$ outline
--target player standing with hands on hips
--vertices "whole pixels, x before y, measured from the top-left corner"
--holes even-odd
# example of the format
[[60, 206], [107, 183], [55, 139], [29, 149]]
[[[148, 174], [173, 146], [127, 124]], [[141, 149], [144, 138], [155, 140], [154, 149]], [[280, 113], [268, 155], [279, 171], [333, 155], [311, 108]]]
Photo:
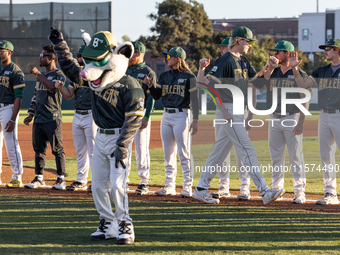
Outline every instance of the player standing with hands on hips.
[[318, 129], [319, 145], [320, 149], [321, 165], [323, 173], [324, 187], [323, 189], [325, 194], [323, 198], [317, 201], [316, 204], [322, 205], [335, 204], [339, 204], [336, 188], [336, 166], [335, 157], [336, 147], [340, 149], [340, 83], [338, 82], [340, 77], [340, 40], [335, 38], [327, 41], [325, 45], [320, 45], [319, 48], [324, 50], [326, 59], [331, 62], [330, 64], [319, 68], [312, 72], [310, 76], [306, 78], [302, 77], [297, 66], [302, 62], [298, 60], [298, 56], [296, 52], [292, 52], [289, 61], [292, 68], [295, 79], [298, 86], [304, 88], [309, 88], [318, 85], [318, 103], [320, 110]]
[[[12, 177], [12, 181], [6, 184], [6, 187], [11, 188], [17, 188], [22, 187], [22, 181], [23, 167], [22, 156], [18, 141], [18, 127], [17, 123], [19, 110], [20, 110], [23, 93], [25, 86], [24, 74], [17, 65], [10, 60], [14, 50], [13, 44], [8, 41], [4, 40], [0, 42], [0, 118], [1, 116], [0, 124], [0, 148], [2, 152], [3, 140], [4, 139], [8, 157], [13, 174]], [[2, 153], [0, 156], [0, 176], [2, 171]], [[1, 184], [1, 177], [0, 182]]]
[[[145, 112], [144, 116], [142, 120], [141, 126], [138, 130], [136, 135], [134, 139], [135, 145], [135, 149], [136, 159], [138, 170], [138, 175], [141, 179], [140, 183], [135, 192], [137, 195], [141, 195], [149, 193], [150, 171], [150, 160], [149, 147], [150, 139], [151, 123], [150, 114], [153, 108], [154, 104], [154, 100], [150, 94], [149, 88], [143, 81], [145, 77], [150, 77], [152, 85], [155, 86], [157, 78], [153, 70], [145, 64], [144, 60], [145, 50], [145, 45], [138, 41], [132, 42], [134, 48], [134, 52], [133, 56], [129, 59], [129, 66], [127, 70], [126, 74], [131, 76], [135, 78], [140, 84], [144, 92], [145, 100], [144, 104], [145, 106]], [[130, 173], [131, 164], [129, 164], [128, 172]], [[129, 160], [131, 161], [131, 156]]]
[[[183, 175], [183, 189], [180, 194], [181, 197], [192, 197], [192, 190], [191, 161], [191, 135], [194, 135], [198, 130], [198, 95], [196, 87], [196, 80], [185, 61], [186, 55], [185, 51], [180, 47], [173, 47], [167, 52], [163, 52], [167, 57], [168, 65], [172, 70], [162, 73], [159, 77], [156, 87], [153, 87], [150, 77], [146, 77], [145, 82], [149, 87], [152, 96], [156, 101], [162, 97], [162, 101], [164, 108], [161, 124], [161, 134], [165, 160], [165, 187], [155, 192], [156, 195], [164, 196], [167, 195], [175, 195], [177, 167], [177, 162], [176, 158], [178, 149]], [[190, 98], [192, 102], [193, 112], [193, 120], [191, 120]], [[191, 90], [191, 84], [193, 85]]]
[[[274, 201], [284, 193], [283, 189], [276, 191], [269, 189], [263, 176], [260, 171], [255, 149], [248, 135], [244, 125], [239, 123], [244, 123], [244, 115], [237, 115], [233, 113], [233, 96], [230, 90], [227, 89], [215, 88], [222, 102], [222, 105], [216, 95], [217, 106], [222, 113], [223, 118], [229, 122], [222, 125], [219, 131], [211, 152], [203, 168], [208, 169], [212, 166], [221, 166], [223, 162], [233, 146], [241, 161], [258, 189], [264, 204], [269, 204]], [[219, 58], [207, 76], [205, 78], [203, 72], [198, 72], [198, 82], [207, 83], [214, 87], [217, 84], [232, 84], [242, 90], [245, 100], [247, 99], [248, 83], [254, 81], [257, 77], [256, 72], [245, 58], [242, 58], [242, 54], [246, 54], [251, 46], [251, 43], [255, 40], [250, 29], [245, 27], [238, 27], [233, 30], [229, 45], [229, 51]], [[210, 183], [216, 173], [208, 170], [202, 172], [197, 186], [193, 194], [193, 198], [208, 203], [219, 203], [219, 199], [213, 198], [206, 187], [210, 187]], [[207, 67], [209, 60], [200, 60], [201, 70]]]

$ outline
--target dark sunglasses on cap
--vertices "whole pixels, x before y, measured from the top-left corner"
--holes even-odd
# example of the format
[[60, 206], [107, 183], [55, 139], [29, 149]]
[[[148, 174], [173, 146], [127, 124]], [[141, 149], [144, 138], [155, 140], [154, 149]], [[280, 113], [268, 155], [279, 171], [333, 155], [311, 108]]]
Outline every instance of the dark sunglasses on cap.
[[277, 55], [281, 52], [286, 52], [288, 51], [280, 50], [276, 50], [274, 53], [274, 55]]

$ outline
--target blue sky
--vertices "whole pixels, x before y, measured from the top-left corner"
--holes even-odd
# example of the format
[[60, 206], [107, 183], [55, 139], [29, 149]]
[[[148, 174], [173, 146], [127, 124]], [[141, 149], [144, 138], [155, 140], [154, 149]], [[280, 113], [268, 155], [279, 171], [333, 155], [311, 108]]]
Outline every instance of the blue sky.
[[[300, 15], [303, 13], [316, 12], [316, 4], [317, 0], [256, 0], [198, 0], [198, 2], [203, 4], [208, 17], [212, 19], [231, 18], [257, 18], [286, 17], [292, 17]], [[113, 0], [113, 27], [112, 32], [119, 42], [123, 35], [127, 35], [131, 40], [135, 40], [141, 35], [151, 35], [150, 29], [155, 23], [146, 17], [148, 14], [157, 12], [156, 3], [163, 1], [145, 0]], [[325, 12], [326, 9], [336, 9], [340, 8], [340, 0], [319, 0], [319, 12]], [[83, 2], [108, 2], [106, 1], [84, 0], [60, 0], [52, 2], [69, 2], [81, 4]], [[30, 0], [29, 3], [45, 3], [50, 1], [42, 0]], [[26, 0], [13, 0], [14, 4], [19, 3], [23, 4], [29, 2]], [[9, 3], [9, 0], [0, 0], [0, 3]]]

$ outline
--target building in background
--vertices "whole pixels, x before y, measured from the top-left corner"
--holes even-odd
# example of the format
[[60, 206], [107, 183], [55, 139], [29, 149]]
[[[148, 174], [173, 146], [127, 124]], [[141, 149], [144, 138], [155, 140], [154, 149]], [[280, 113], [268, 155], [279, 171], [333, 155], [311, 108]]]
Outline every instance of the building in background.
[[213, 19], [212, 22], [213, 30], [216, 32], [232, 31], [236, 27], [241, 26], [245, 26], [249, 28], [253, 31], [254, 36], [258, 39], [262, 39], [269, 35], [273, 37], [275, 43], [276, 43], [282, 40], [286, 40], [292, 42], [295, 47], [299, 46], [298, 45], [298, 17], [284, 18], [277, 17], [275, 18], [269, 18], [247, 19], [227, 19], [229, 18], [221, 19]]
[[324, 44], [328, 39], [333, 38], [340, 38], [340, 9], [336, 10], [326, 10], [326, 12], [320, 13], [304, 13], [299, 16], [299, 22], [298, 27], [299, 31], [298, 46], [301, 50], [309, 54], [309, 59], [314, 61], [314, 53], [322, 51], [317, 46]]

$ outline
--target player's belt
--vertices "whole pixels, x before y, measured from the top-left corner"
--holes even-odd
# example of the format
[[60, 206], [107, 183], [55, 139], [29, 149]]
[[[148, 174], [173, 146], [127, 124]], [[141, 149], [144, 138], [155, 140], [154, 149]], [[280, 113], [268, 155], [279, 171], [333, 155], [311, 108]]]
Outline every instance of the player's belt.
[[87, 115], [91, 112], [88, 110], [76, 110], [76, 113], [82, 115]]
[[272, 113], [272, 115], [276, 118], [282, 118], [293, 115], [296, 113], [288, 113], [287, 111], [286, 115], [281, 115], [278, 113], [274, 113], [276, 112]]
[[0, 103], [0, 108], [4, 107], [10, 105], [5, 103]]
[[168, 113], [184, 112], [183, 111], [183, 109], [181, 108], [171, 109], [165, 108], [164, 110]]
[[99, 128], [99, 132], [102, 134], [113, 135], [117, 134], [121, 134], [121, 130], [120, 128], [112, 129], [105, 129]]
[[333, 110], [328, 110], [322, 109], [323, 112], [330, 114], [339, 113], [340, 111], [339, 109]]

